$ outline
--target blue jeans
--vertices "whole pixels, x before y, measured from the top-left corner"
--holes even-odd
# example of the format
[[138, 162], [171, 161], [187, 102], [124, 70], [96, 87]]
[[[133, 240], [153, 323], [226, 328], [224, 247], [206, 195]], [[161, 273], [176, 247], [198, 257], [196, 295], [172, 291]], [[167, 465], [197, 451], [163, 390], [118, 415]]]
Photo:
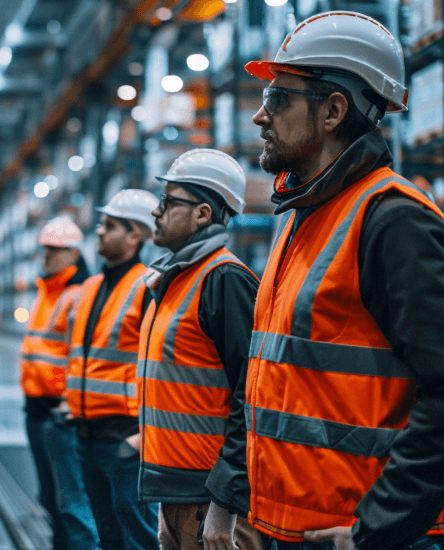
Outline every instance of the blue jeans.
[[80, 437], [80, 453], [86, 489], [90, 499], [100, 538], [100, 547], [104, 550], [158, 550], [158, 517], [159, 507], [157, 503], [143, 504], [138, 501], [137, 487], [140, 462], [138, 451], [131, 456], [123, 458], [119, 455], [119, 449], [121, 442], [97, 440]]
[[[269, 540], [264, 545], [265, 550], [335, 550], [335, 545], [331, 542], [318, 543], [306, 542], [287, 542], [269, 537], [264, 537]], [[404, 549], [406, 550], [444, 550], [444, 536], [425, 536]]]
[[50, 417], [43, 426], [43, 439], [47, 451], [52, 473], [55, 495], [56, 507], [66, 532], [67, 544], [65, 548], [69, 550], [97, 550], [99, 539], [95, 522], [88, 497], [85, 489], [78, 451], [78, 445], [77, 426], [72, 423], [57, 423]]
[[51, 518], [51, 522], [53, 533], [53, 546], [54, 550], [66, 550], [67, 546], [67, 535], [62, 521], [56, 505], [55, 486], [48, 453], [43, 439], [44, 427], [47, 421], [47, 418], [41, 419], [26, 415], [26, 429], [31, 450], [34, 460], [37, 472], [39, 484], [39, 500], [41, 504], [48, 512]]

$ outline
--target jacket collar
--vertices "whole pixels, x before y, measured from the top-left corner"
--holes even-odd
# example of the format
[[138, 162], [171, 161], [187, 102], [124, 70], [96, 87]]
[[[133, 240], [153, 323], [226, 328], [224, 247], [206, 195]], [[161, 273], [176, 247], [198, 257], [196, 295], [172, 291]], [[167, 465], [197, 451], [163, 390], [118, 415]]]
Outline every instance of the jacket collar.
[[49, 294], [50, 293], [59, 291], [63, 289], [67, 286], [68, 281], [74, 276], [78, 269], [76, 265], [71, 265], [54, 275], [46, 278], [41, 277], [37, 278], [36, 283], [38, 289], [44, 291]]
[[280, 214], [292, 208], [300, 208], [319, 207], [370, 173], [379, 168], [390, 165], [392, 161], [391, 155], [380, 129], [375, 129], [362, 136], [341, 153], [330, 165], [308, 182], [303, 185], [294, 173], [282, 172], [277, 176], [271, 201], [278, 204], [274, 214]]
[[224, 225], [220, 224], [213, 224], [197, 231], [190, 237], [183, 248], [175, 253], [169, 252], [154, 261], [149, 267], [163, 274], [176, 269], [183, 270], [205, 258], [217, 250], [225, 246], [229, 240], [229, 236]]

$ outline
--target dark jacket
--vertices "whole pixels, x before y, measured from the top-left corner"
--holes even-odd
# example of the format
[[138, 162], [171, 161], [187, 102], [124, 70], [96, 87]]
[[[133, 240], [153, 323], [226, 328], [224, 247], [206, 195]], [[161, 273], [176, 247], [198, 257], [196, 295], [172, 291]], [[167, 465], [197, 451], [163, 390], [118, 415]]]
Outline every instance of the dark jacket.
[[[444, 223], [435, 213], [413, 200], [395, 195], [377, 198], [368, 208], [361, 233], [359, 253], [360, 286], [362, 301], [390, 343], [394, 352], [418, 377], [417, 402], [410, 412], [409, 423], [391, 447], [391, 458], [382, 475], [365, 495], [355, 510], [356, 522], [353, 527], [353, 541], [360, 550], [395, 550], [413, 543], [431, 528], [444, 505], [444, 470], [442, 466], [444, 449]], [[297, 208], [295, 228], [316, 208], [375, 169], [390, 164], [391, 158], [381, 132], [375, 129], [357, 140], [314, 180], [283, 196], [275, 192], [272, 198], [278, 205], [277, 214]], [[249, 488], [244, 474], [244, 493], [235, 501], [229, 499], [230, 490], [224, 486], [222, 467], [216, 465], [207, 484], [216, 502], [228, 509], [245, 514]], [[240, 480], [242, 470], [240, 449], [245, 443], [245, 427], [232, 434], [230, 447], [239, 449], [236, 455]], [[296, 178], [292, 175], [287, 179], [289, 189], [297, 186]], [[239, 403], [242, 397], [235, 395]]]

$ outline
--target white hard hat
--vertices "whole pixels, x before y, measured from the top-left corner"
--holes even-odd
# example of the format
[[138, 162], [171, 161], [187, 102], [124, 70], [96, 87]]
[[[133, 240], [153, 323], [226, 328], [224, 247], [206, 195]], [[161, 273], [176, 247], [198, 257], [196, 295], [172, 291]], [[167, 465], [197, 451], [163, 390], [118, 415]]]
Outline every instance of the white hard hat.
[[138, 189], [125, 189], [116, 194], [106, 206], [102, 207], [96, 207], [96, 210], [109, 216], [122, 219], [138, 221], [146, 225], [153, 231], [156, 229], [154, 217], [151, 212], [158, 206], [159, 200], [151, 193], [147, 191]]
[[41, 231], [39, 237], [39, 244], [45, 246], [50, 246], [64, 248], [72, 248], [79, 249], [83, 239], [83, 234], [79, 227], [73, 222], [65, 218], [57, 217], [48, 222]]
[[240, 165], [229, 155], [221, 151], [210, 149], [194, 149], [181, 155], [172, 165], [165, 176], [155, 176], [160, 181], [176, 183], [193, 184], [212, 190], [223, 198], [228, 207], [236, 213], [241, 214], [245, 206], [246, 177]]
[[391, 113], [407, 110], [408, 91], [404, 84], [405, 76], [403, 55], [401, 46], [389, 31], [377, 21], [360, 13], [341, 11], [335, 11], [318, 14], [300, 23], [292, 33], [287, 36], [279, 50], [274, 62], [264, 61], [252, 61], [246, 65], [246, 70], [251, 74], [263, 79], [273, 80], [278, 72], [285, 72], [340, 83], [349, 89], [358, 108], [363, 112], [362, 85], [357, 95], [354, 83], [349, 84], [340, 71], [345, 71], [357, 76], [368, 84], [369, 88], [388, 101], [386, 112]]

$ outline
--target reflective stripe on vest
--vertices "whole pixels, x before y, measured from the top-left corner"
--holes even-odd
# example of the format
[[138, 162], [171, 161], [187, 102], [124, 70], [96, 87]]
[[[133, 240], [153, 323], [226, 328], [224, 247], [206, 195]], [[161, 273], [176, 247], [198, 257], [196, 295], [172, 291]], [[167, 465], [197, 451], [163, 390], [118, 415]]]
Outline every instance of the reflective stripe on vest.
[[139, 416], [145, 420], [145, 425], [183, 433], [224, 436], [226, 427], [226, 418], [224, 417], [197, 415], [186, 414], [156, 409], [146, 406], [141, 410], [139, 410]]
[[30, 331], [26, 331], [26, 336], [37, 337], [43, 338], [48, 340], [52, 340], [60, 342], [64, 342], [65, 340], [65, 335], [60, 333], [51, 332], [47, 332], [34, 330], [28, 330]]
[[66, 368], [67, 364], [67, 358], [60, 358], [48, 355], [40, 354], [22, 354], [21, 357], [23, 359], [31, 362], [40, 361], [48, 363], [48, 366], [55, 366], [59, 367]]
[[136, 387], [135, 383], [120, 382], [105, 380], [86, 379], [84, 382], [82, 378], [68, 377], [67, 382], [67, 389], [76, 390], [95, 393], [115, 395], [135, 397], [136, 395]]
[[[394, 190], [424, 204], [444, 220], [444, 215], [411, 184], [383, 167], [348, 188], [315, 211], [301, 223], [291, 242], [292, 217], [278, 236], [260, 286], [256, 304], [254, 330], [251, 342], [247, 386], [246, 416], [248, 435], [248, 467], [251, 486], [251, 523], [261, 531], [287, 541], [300, 541], [304, 531], [351, 525], [355, 519], [353, 512], [357, 504], [379, 476], [390, 457], [391, 447], [407, 423], [409, 411], [414, 404], [417, 375], [393, 352], [383, 333], [362, 303], [360, 294], [358, 256], [361, 230], [367, 206], [379, 194]], [[436, 524], [443, 524], [444, 517], [441, 513]]]

